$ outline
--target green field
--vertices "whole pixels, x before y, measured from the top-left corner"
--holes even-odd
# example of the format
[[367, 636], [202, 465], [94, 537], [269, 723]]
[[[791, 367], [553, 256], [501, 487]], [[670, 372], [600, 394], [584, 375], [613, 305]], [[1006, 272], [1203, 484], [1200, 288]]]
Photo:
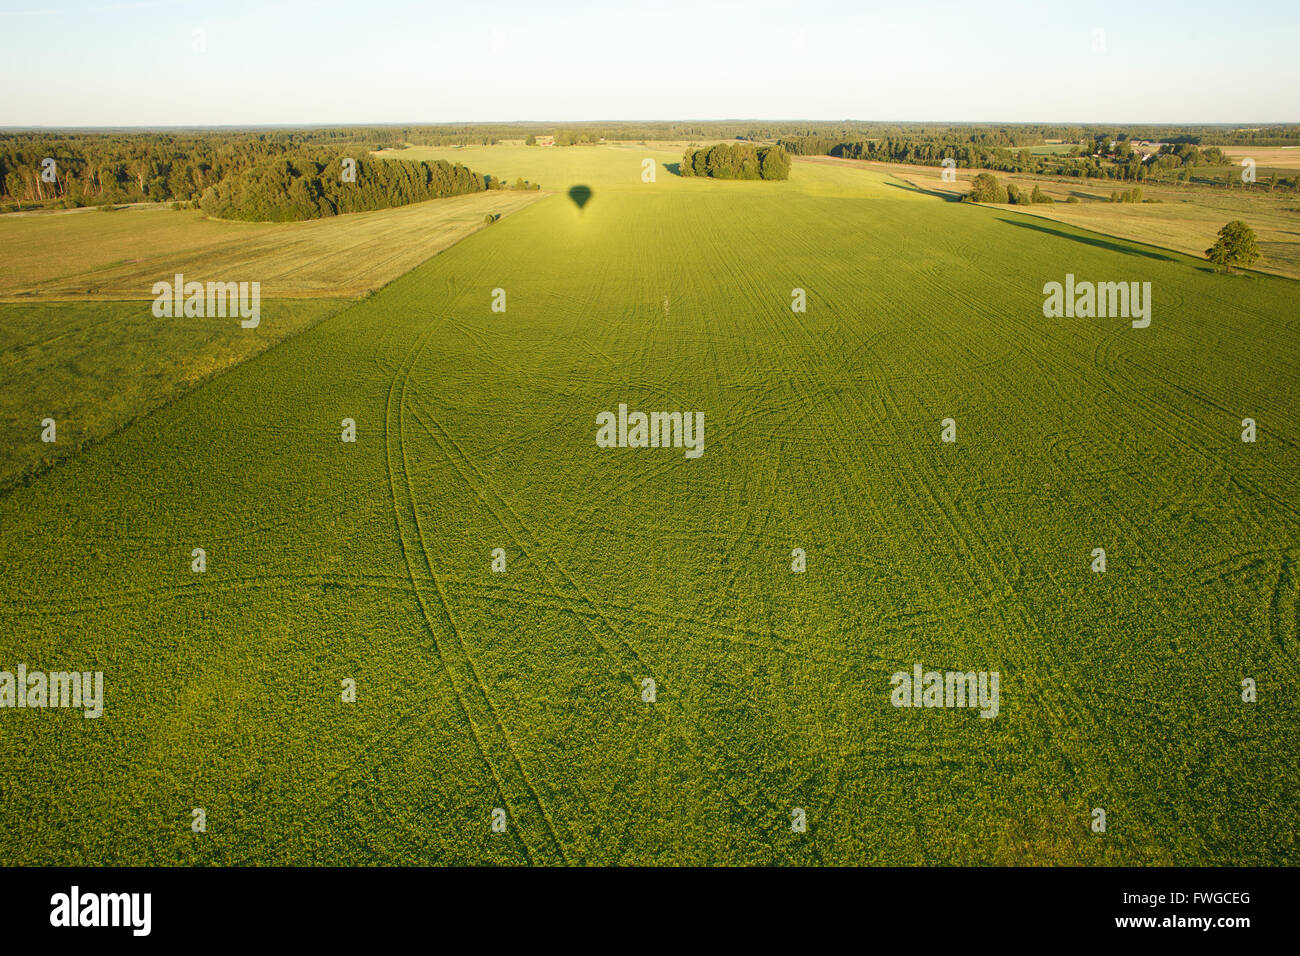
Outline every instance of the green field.
[[[655, 184], [642, 183], [639, 148], [487, 148], [439, 151], [488, 174], [526, 177], [554, 193], [459, 242], [377, 292], [193, 389], [0, 498], [0, 669], [104, 671], [104, 714], [14, 709], [1, 719], [0, 859], [14, 863], [961, 863], [1296, 864], [1300, 550], [1300, 286], [1284, 277], [1214, 275], [1202, 261], [1001, 209], [952, 203], [868, 168], [797, 163], [788, 182], [679, 180], [661, 151]], [[1001, 673], [1000, 714], [890, 706], [891, 673], [931, 668]], [[618, 408], [704, 412], [706, 450], [597, 448], [595, 415]], [[1152, 320], [1043, 318], [1043, 286], [1065, 278], [1152, 282]], [[1259, 422], [1258, 443], [1240, 441], [1242, 418]], [[191, 549], [207, 550], [207, 573], [190, 572]], [[356, 419], [357, 443], [340, 442], [341, 419]], [[1244, 677], [1258, 681], [1258, 703], [1241, 702]], [[957, 443], [939, 441], [943, 418], [956, 419]], [[1107, 549], [1107, 573], [1089, 571], [1095, 547]], [[807, 833], [791, 832], [792, 809], [807, 810]], [[565, 193], [576, 184], [592, 191], [581, 210]], [[807, 573], [791, 573], [793, 548], [807, 551]], [[794, 287], [807, 290], [807, 313], [791, 312]], [[1093, 808], [1106, 809], [1106, 833], [1089, 830]], [[191, 832], [194, 807], [206, 809], [207, 833]], [[507, 290], [507, 312], [491, 312], [493, 289]], [[356, 680], [357, 702], [340, 701], [343, 679]], [[507, 810], [507, 831], [492, 832], [493, 808]]]
[[[0, 488], [38, 475], [49, 467], [181, 395], [225, 369], [280, 342], [347, 306], [347, 299], [268, 300], [262, 303], [263, 321], [256, 330], [244, 330], [236, 318], [153, 318], [151, 301], [85, 301], [62, 303], [0, 304], [0, 428], [8, 439], [0, 448]], [[55, 420], [55, 442], [42, 441], [42, 422], [48, 418]]]

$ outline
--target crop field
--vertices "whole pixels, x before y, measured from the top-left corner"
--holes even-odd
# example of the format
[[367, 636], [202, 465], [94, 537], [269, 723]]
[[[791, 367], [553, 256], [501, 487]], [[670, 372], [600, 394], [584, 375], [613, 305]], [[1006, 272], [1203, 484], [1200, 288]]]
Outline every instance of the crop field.
[[[1251, 268], [1300, 280], [1300, 208], [1294, 195], [1250, 192], [1211, 187], [1143, 183], [1140, 188], [1150, 203], [1110, 203], [1110, 193], [1127, 189], [1131, 184], [1100, 180], [1061, 179], [1000, 173], [994, 175], [1001, 181], [1015, 184], [1027, 192], [1038, 186], [1056, 203], [1017, 207], [1017, 213], [1058, 221], [1118, 238], [1167, 248], [1201, 259], [1223, 225], [1234, 218], [1248, 221], [1257, 234], [1263, 259]], [[926, 191], [955, 199], [965, 194], [975, 170], [956, 170], [956, 182], [944, 182], [938, 167], [874, 163], [826, 157], [797, 159], [801, 163], [852, 165], [884, 172]], [[1078, 203], [1065, 202], [1073, 196]]]
[[355, 296], [374, 290], [482, 226], [487, 213], [505, 215], [539, 198], [536, 192], [493, 191], [320, 220], [289, 223], [226, 222], [205, 218], [201, 212], [144, 205], [106, 213], [95, 209], [0, 216], [0, 301], [109, 299], [148, 300], [150, 286], [161, 275], [177, 272], [193, 276], [259, 275], [265, 297]]
[[[154, 318], [151, 301], [97, 301], [17, 303], [0, 304], [0, 428], [9, 439], [0, 447], [0, 488], [31, 476], [184, 393], [227, 368], [278, 343], [345, 307], [351, 300], [318, 298], [301, 300], [270, 299], [261, 303], [261, 318], [257, 330], [245, 330], [235, 318]], [[56, 423], [55, 442], [42, 441], [42, 422], [49, 417]]]
[[[0, 488], [34, 474], [237, 363], [292, 336], [482, 227], [486, 214], [507, 215], [540, 197], [536, 192], [494, 191], [333, 218], [299, 223], [237, 223], [206, 219], [199, 212], [144, 205], [109, 213], [85, 211], [0, 216], [0, 402], [0, 428], [13, 437], [0, 448]], [[263, 321], [251, 332], [229, 318], [178, 317], [161, 320], [152, 315], [152, 285], [161, 279], [171, 281], [177, 272], [194, 281], [252, 277], [261, 283]], [[40, 424], [47, 416], [57, 421], [56, 443], [42, 442]]]
[[[598, 147], [403, 150], [541, 184], [548, 194], [427, 259], [364, 300], [317, 303], [332, 311], [0, 495], [0, 627], [7, 656], [34, 670], [103, 671], [103, 715], [14, 709], [1, 721], [0, 859], [44, 864], [803, 863], [844, 864], [1297, 864], [1300, 697], [1300, 285], [1287, 277], [1213, 273], [1202, 259], [999, 208], [961, 204], [862, 164], [796, 162], [788, 182], [725, 182], [673, 176], [680, 152]], [[914, 668], [1000, 673], [999, 712], [894, 707], [890, 675]], [[1079, 280], [1150, 282], [1150, 327], [1134, 329], [1127, 318], [1045, 318], [1044, 283]], [[619, 410], [701, 413], [703, 450], [597, 446], [597, 415]], [[61, 358], [50, 341], [45, 358], [3, 378], [6, 428], [32, 440], [44, 413], [35, 382]], [[13, 265], [3, 232], [6, 288], [57, 288], [73, 272]], [[31, 331], [67, 320], [28, 304], [0, 313]], [[107, 310], [69, 313], [81, 321], [130, 322]], [[1259, 423], [1256, 443], [1240, 440], [1245, 417]], [[1242, 703], [1244, 678], [1258, 683], [1258, 702]], [[1105, 835], [1091, 831], [1094, 807], [1107, 812]], [[206, 811], [207, 833], [191, 831], [193, 808]]]
[[1287, 174], [1300, 173], [1300, 148], [1292, 146], [1275, 147], [1225, 146], [1221, 149], [1231, 160], [1238, 161], [1248, 158], [1255, 160], [1259, 171], [1276, 172]]

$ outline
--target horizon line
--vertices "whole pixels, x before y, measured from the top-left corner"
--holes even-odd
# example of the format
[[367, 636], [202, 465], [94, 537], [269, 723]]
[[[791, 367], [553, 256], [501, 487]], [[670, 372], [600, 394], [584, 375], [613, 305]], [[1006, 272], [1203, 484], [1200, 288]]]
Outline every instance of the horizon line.
[[44, 131], [185, 130], [291, 129], [340, 129], [362, 127], [441, 127], [464, 126], [609, 125], [711, 123], [789, 124], [794, 123], [822, 124], [907, 125], [990, 126], [1154, 126], [1174, 128], [1201, 127], [1219, 127], [1243, 129], [1292, 126], [1300, 126], [1300, 120], [1181, 121], [1139, 120], [1036, 120], [856, 119], [850, 118], [822, 120], [802, 118], [769, 119], [736, 117], [732, 118], [624, 119], [456, 120], [353, 121], [185, 124], [147, 123], [125, 123], [40, 125], [36, 124], [0, 125], [0, 132]]

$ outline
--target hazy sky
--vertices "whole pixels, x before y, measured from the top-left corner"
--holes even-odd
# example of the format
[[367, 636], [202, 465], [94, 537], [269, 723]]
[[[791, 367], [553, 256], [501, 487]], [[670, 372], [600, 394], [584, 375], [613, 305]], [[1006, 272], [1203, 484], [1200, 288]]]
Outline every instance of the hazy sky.
[[1053, 2], [787, 2], [583, 4], [564, 0], [420, 2], [385, 0], [249, 2], [0, 0], [0, 126], [290, 124], [504, 120], [751, 118], [1149, 122], [1298, 121], [1300, 113], [1300, 2]]

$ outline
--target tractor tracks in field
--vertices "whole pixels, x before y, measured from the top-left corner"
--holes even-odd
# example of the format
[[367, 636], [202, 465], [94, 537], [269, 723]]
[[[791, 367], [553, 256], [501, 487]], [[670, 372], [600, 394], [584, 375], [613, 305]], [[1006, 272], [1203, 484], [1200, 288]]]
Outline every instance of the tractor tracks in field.
[[1282, 652], [1282, 659], [1286, 661], [1292, 678], [1297, 676], [1297, 663], [1300, 659], [1298, 641], [1300, 629], [1300, 583], [1292, 559], [1289, 555], [1282, 560], [1272, 592], [1269, 610], [1269, 634]]
[[[1118, 333], [1102, 338], [1093, 353], [1094, 366], [1105, 374], [1100, 379], [1149, 430], [1168, 439], [1172, 448], [1180, 449], [1218, 469], [1226, 469], [1234, 482], [1254, 495], [1268, 500], [1296, 526], [1300, 526], [1300, 510], [1286, 498], [1271, 491], [1252, 478], [1226, 467], [1226, 461], [1211, 452], [1215, 447], [1226, 447], [1239, 426], [1235, 411], [1231, 412], [1216, 401], [1180, 382], [1171, 380], [1149, 365], [1145, 367], [1151, 378], [1224, 416], [1224, 432], [1213, 431], [1201, 420], [1155, 394], [1135, 375], [1128, 370], [1130, 363], [1126, 356], [1114, 354], [1121, 339]], [[1297, 488], [1286, 473], [1271, 470], [1267, 475], [1269, 479], [1294, 492]], [[1297, 450], [1297, 443], [1283, 435], [1274, 435], [1275, 439], [1293, 450]], [[1132, 402], [1127, 395], [1144, 394], [1151, 400], [1147, 403]]]
[[[991, 640], [1001, 658], [1025, 684], [1024, 697], [1036, 700], [1051, 729], [1056, 747], [1091, 778], [1099, 782], [1137, 774], [1126, 771], [1117, 755], [1082, 746], [1079, 734], [1091, 724], [1084, 702], [1070, 689], [1044, 680], [1054, 669], [1041, 624], [1019, 594], [1016, 582], [1005, 575], [995, 555], [1013, 553], [1005, 538], [982, 524], [974, 510], [957, 506], [961, 490], [919, 469], [907, 470], [880, 458], [882, 449], [860, 438], [852, 422], [870, 420], [850, 390], [828, 388], [823, 381], [827, 370], [835, 370], [852, 380], [857, 374], [844, 367], [840, 357], [807, 328], [804, 316], [760, 308], [754, 312], [785, 345], [786, 354], [805, 368], [804, 383], [813, 390], [834, 427], [824, 446], [836, 461], [848, 487], [861, 487], [864, 500], [872, 502], [874, 489], [861, 486], [859, 469], [854, 466], [855, 460], [875, 461], [879, 472], [894, 475], [894, 484], [911, 498], [910, 512], [932, 526], [946, 529], [945, 536], [954, 552], [953, 564], [979, 594], [1004, 596], [988, 606], [1008, 633], [1016, 635], [1009, 640], [992, 627], [981, 644]], [[888, 424], [907, 421], [886, 378], [868, 369], [865, 373], [878, 393]], [[928, 456], [913, 431], [902, 428], [896, 434], [909, 445], [905, 461], [925, 460]], [[890, 527], [874, 503], [877, 523], [883, 529]], [[734, 262], [731, 272], [744, 276], [740, 262]], [[804, 359], [805, 354], [819, 357], [815, 366]], [[762, 302], [762, 290], [755, 289], [755, 301]], [[837, 321], [846, 319], [832, 306]], [[852, 459], [845, 453], [849, 447], [856, 450]]]
[[[575, 615], [577, 621], [614, 664], [617, 677], [629, 683], [629, 702], [638, 688], [637, 677], [653, 676], [662, 683], [666, 673], [663, 667], [647, 659], [643, 651], [625, 635], [625, 625], [640, 623], [633, 620], [619, 621], [589, 595], [568, 570], [522, 519], [507, 499], [495, 490], [488, 479], [441, 424], [416, 414], [417, 419], [441, 445], [444, 454], [459, 465], [458, 470], [467, 487], [489, 511], [517, 548], [538, 568], [555, 598], [567, 592], [575, 596], [584, 613]], [[659, 701], [655, 706], [677, 708], [698, 737], [716, 751], [726, 751], [726, 745], [704, 725], [700, 714], [687, 704], [684, 694]], [[689, 615], [693, 629], [717, 635], [722, 640], [770, 650], [779, 650], [779, 642], [770, 635], [759, 635], [767, 640], [744, 640], [734, 635], [721, 634], [693, 610]], [[732, 805], [762, 826], [764, 818], [729, 781], [718, 780], [719, 786]], [[759, 791], [770, 812], [778, 812], [777, 803]]]
[[[436, 444], [469, 493], [480, 502], [513, 543], [539, 571], [553, 601], [574, 601], [575, 620], [610, 661], [617, 681], [627, 683], [629, 705], [639, 689], [638, 678], [650, 676], [672, 688], [671, 674], [658, 663], [648, 660], [643, 649], [630, 639], [628, 631], [645, 625], [643, 621], [607, 611], [605, 603], [596, 601], [557, 555], [529, 525], [507, 497], [496, 490], [488, 476], [477, 466], [482, 457], [471, 455], [428, 407], [412, 399], [409, 403], [412, 418]], [[728, 753], [732, 746], [705, 725], [704, 714], [691, 702], [688, 686], [661, 698], [655, 706], [667, 717], [676, 712], [684, 718], [692, 732], [688, 738], [714, 753]], [[750, 791], [722, 778], [716, 782], [722, 795], [757, 827], [766, 828], [785, 813], [761, 788]], [[721, 641], [781, 652], [781, 642], [766, 634], [749, 633], [739, 628], [716, 628], [691, 612], [684, 620], [690, 630], [714, 634]], [[615, 496], [625, 494], [667, 470], [689, 463], [682, 455], [628, 481], [614, 491]], [[765, 414], [760, 407], [728, 421], [728, 427], [709, 432], [710, 450], [728, 439], [753, 416]], [[646, 329], [636, 343], [635, 354], [643, 364], [656, 356], [654, 331]], [[664, 629], [663, 617], [653, 620], [651, 625]], [[579, 521], [590, 516], [592, 509], [576, 514]], [[662, 314], [655, 328], [664, 324]]]
[[[437, 444], [440, 450], [470, 492], [489, 512], [517, 549], [537, 567], [557, 597], [567, 588], [582, 605], [590, 609], [593, 614], [605, 621], [603, 611], [577, 583], [571, 574], [532, 531], [505, 497], [498, 493], [460, 444], [426, 409], [423, 414], [413, 406], [412, 417]], [[618, 676], [634, 687], [636, 672], [644, 669], [644, 663], [637, 648], [621, 640], [622, 647], [616, 649], [600, 641], [601, 648], [616, 665]]]
[[[529, 862], [568, 862], [563, 843], [556, 832], [551, 816], [521, 761], [465, 641], [429, 552], [412, 481], [407, 438], [408, 391], [412, 370], [442, 322], [432, 321], [418, 335], [390, 384], [385, 411], [385, 449], [394, 519], [404, 560], [414, 595], [434, 646], [434, 651], [447, 675], [479, 753], [492, 776], [509, 817], [509, 824]], [[438, 600], [435, 608], [425, 595], [420, 578], [431, 580]], [[451, 297], [446, 306], [449, 311], [455, 299]]]
[[[623, 630], [599, 603], [594, 601], [567, 569], [541, 541], [505, 498], [500, 495], [446, 429], [434, 419], [416, 414], [417, 420], [435, 440], [446, 457], [452, 461], [469, 491], [484, 505], [515, 545], [539, 570], [554, 596], [560, 597], [567, 589], [588, 613], [574, 615], [576, 620], [615, 666], [616, 677], [629, 684], [629, 703], [639, 688], [637, 677], [653, 676], [661, 682], [664, 678], [664, 670], [645, 659], [643, 652], [626, 637]], [[676, 707], [692, 726], [696, 734], [716, 750], [725, 749], [683, 700], [665, 699], [658, 702], [659, 707]], [[735, 790], [730, 782], [719, 780], [724, 796], [761, 826], [762, 818]], [[770, 810], [776, 810], [776, 803], [764, 796]], [[610, 639], [601, 638], [602, 630]]]
[[105, 609], [138, 606], [143, 602], [154, 604], [161, 601], [209, 596], [215, 593], [231, 593], [244, 590], [272, 590], [278, 588], [307, 586], [389, 590], [409, 592], [411, 584], [406, 576], [320, 571], [316, 572], [264, 573], [210, 581], [196, 581], [146, 588], [106, 592], [97, 595], [62, 598], [57, 595], [26, 596], [13, 601], [0, 602], [0, 615], [9, 614], [28, 616], [41, 614], [90, 613]]
[[[1300, 527], [1300, 510], [1292, 502], [1294, 495], [1272, 491], [1270, 484], [1292, 491], [1296, 489], [1287, 472], [1269, 468], [1256, 478], [1234, 467], [1229, 454], [1235, 443], [1238, 416], [1218, 401], [1187, 384], [1172, 379], [1149, 366], [1143, 366], [1151, 379], [1203, 406], [1224, 421], [1224, 432], [1215, 432], [1201, 419], [1147, 389], [1148, 402], [1126, 402], [1137, 425], [1168, 440], [1171, 448], [1202, 464], [1204, 473], [1220, 475], [1246, 495], [1271, 504], [1293, 538]], [[1270, 633], [1284, 653], [1285, 666], [1295, 675], [1297, 666], [1293, 628], [1291, 646], [1281, 639], [1276, 617], [1277, 593], [1290, 575], [1289, 565], [1298, 544], [1246, 551], [1209, 565], [1188, 569], [1178, 576], [1168, 570], [1168, 561], [1155, 561], [1143, 545], [1133, 518], [1107, 500], [1097, 502], [1129, 530], [1130, 538], [1147, 557], [1147, 563], [1176, 590], [1187, 590], [1234, 574], [1267, 552], [1278, 562], [1277, 581], [1269, 611]], [[1122, 399], [1123, 388], [1136, 389], [1141, 381], [1128, 369], [1133, 363], [1126, 355], [1114, 356], [1122, 331], [1100, 341], [1093, 354], [1095, 368], [1105, 374], [1093, 377]], [[1267, 527], [1252, 513], [1252, 521], [1262, 535], [1277, 536], [1279, 529]], [[1296, 444], [1284, 435], [1270, 434], [1270, 440], [1277, 440], [1288, 449], [1297, 450]], [[1172, 607], [1162, 588], [1156, 590], [1157, 599], [1167, 607]], [[1239, 610], [1234, 610], [1234, 618], [1242, 620]]]

